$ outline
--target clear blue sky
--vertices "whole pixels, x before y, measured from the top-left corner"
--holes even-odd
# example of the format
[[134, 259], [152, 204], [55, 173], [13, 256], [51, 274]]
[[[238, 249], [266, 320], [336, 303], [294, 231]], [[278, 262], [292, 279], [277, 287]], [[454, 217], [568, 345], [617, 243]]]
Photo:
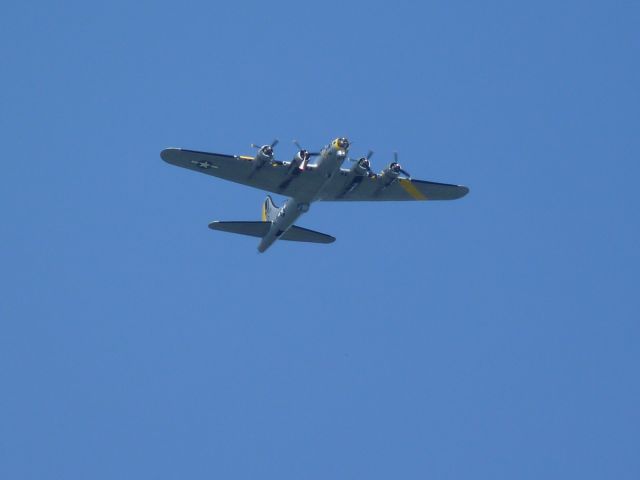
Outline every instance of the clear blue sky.
[[[406, 478], [411, 479], [640, 479], [639, 281], [640, 7], [637, 2], [315, 2], [68, 2], [3, 3], [0, 36], [0, 134], [3, 164], [0, 185], [0, 479]], [[338, 237], [334, 245], [278, 244], [261, 256], [255, 239], [209, 231], [210, 220], [258, 220], [265, 193], [173, 167], [161, 161], [159, 150], [171, 146], [240, 154], [252, 153], [249, 144], [282, 139], [276, 153], [286, 160], [294, 154], [293, 137], [314, 150], [340, 134], [351, 138], [355, 155], [374, 149], [373, 165], [380, 170], [398, 149], [403, 165], [414, 177], [469, 185], [472, 193], [458, 202], [317, 204], [297, 223]]]

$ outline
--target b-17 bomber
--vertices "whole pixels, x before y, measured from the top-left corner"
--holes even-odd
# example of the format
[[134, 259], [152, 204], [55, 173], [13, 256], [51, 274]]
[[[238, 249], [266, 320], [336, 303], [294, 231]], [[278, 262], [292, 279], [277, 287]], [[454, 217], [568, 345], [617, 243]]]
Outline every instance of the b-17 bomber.
[[[281, 207], [277, 207], [269, 195], [263, 203], [261, 221], [215, 221], [208, 224], [211, 229], [261, 238], [257, 251], [264, 252], [277, 240], [317, 243], [331, 243], [336, 240], [332, 236], [297, 226], [293, 223], [304, 213], [308, 212], [312, 203], [318, 201], [402, 201], [453, 200], [465, 196], [470, 190], [464, 186], [412, 179], [408, 172], [402, 168], [395, 153], [393, 161], [379, 173], [372, 172], [370, 159], [373, 153], [369, 151], [367, 155], [356, 159], [348, 158], [350, 143], [347, 138], [341, 137], [334, 140], [318, 152], [310, 152], [294, 142], [299, 149], [291, 161], [275, 160], [275, 150], [278, 140], [262, 146], [251, 145], [258, 150], [255, 156], [219, 154], [179, 148], [167, 148], [161, 152], [161, 159], [171, 164], [284, 196], [290, 197]], [[347, 162], [351, 163], [348, 169], [342, 166]]]

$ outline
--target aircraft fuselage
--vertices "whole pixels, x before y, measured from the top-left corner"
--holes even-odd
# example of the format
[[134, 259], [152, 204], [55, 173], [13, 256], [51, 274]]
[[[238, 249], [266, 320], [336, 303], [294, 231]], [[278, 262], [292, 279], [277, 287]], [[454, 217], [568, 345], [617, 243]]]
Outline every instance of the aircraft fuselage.
[[301, 215], [309, 210], [311, 203], [317, 200], [324, 187], [340, 169], [347, 156], [349, 141], [345, 138], [338, 138], [322, 150], [318, 160], [315, 165], [310, 166], [313, 170], [314, 180], [303, 193], [291, 198], [281, 207], [268, 232], [261, 241], [257, 250], [261, 253], [265, 251], [283, 234], [287, 231]]

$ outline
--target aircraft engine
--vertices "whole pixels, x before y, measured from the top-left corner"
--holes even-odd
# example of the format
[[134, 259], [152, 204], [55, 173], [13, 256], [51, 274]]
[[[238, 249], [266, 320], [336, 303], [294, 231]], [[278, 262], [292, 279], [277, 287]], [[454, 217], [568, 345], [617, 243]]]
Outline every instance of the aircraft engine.
[[390, 163], [388, 167], [384, 169], [381, 173], [381, 177], [383, 184], [385, 187], [389, 185], [398, 178], [401, 174], [409, 178], [411, 177], [409, 173], [402, 169], [401, 165], [397, 162], [397, 153], [394, 153], [394, 161]]
[[375, 176], [372, 171], [370, 159], [374, 152], [370, 150], [367, 155], [358, 159], [349, 159], [353, 164], [349, 171], [349, 175], [347, 179], [346, 185], [341, 195], [343, 196], [355, 190], [362, 182], [367, 175], [371, 177]]
[[296, 139], [292, 142], [298, 147], [298, 151], [291, 162], [288, 169], [288, 174], [290, 175], [294, 173], [297, 169], [304, 170], [311, 157], [321, 155], [315, 152], [310, 152], [302, 147]]
[[359, 176], [363, 176], [369, 173], [371, 168], [369, 160], [364, 157], [355, 162], [351, 170], [355, 175]]
[[373, 175], [371, 168], [371, 164], [370, 159], [374, 152], [370, 150], [367, 155], [356, 160], [350, 159], [354, 164], [350, 170], [351, 173], [358, 177], [369, 175]]
[[298, 168], [301, 170], [303, 170], [309, 160], [311, 156], [309, 152], [304, 149], [300, 149], [296, 154], [292, 160], [289, 166], [287, 173], [291, 174]]
[[274, 157], [274, 148], [278, 141], [276, 138], [271, 144], [260, 146], [253, 144], [251, 146], [258, 149], [257, 153], [254, 160], [254, 171], [262, 167], [264, 164], [272, 161]]

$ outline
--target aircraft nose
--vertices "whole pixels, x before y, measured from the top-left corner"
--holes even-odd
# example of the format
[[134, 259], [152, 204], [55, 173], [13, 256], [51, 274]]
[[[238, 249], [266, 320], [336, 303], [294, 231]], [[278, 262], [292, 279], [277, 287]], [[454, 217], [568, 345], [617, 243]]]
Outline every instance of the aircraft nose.
[[336, 151], [342, 151], [347, 152], [345, 151], [349, 149], [350, 144], [347, 138], [345, 137], [340, 137], [333, 141], [332, 145]]

